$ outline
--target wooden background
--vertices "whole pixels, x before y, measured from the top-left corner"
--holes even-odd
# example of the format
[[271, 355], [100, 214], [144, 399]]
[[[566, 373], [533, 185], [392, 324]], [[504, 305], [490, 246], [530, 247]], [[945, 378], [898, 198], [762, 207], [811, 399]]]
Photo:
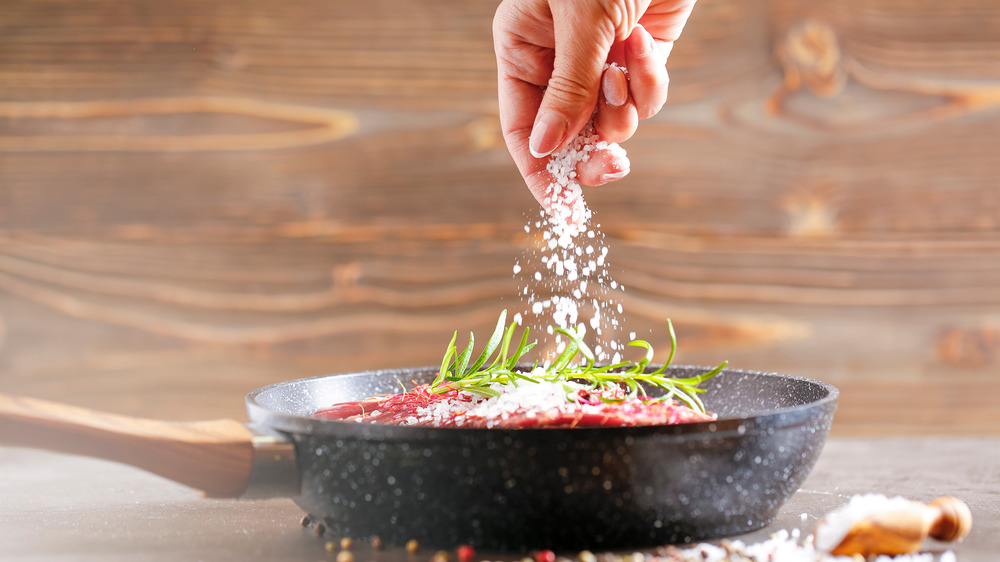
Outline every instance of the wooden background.
[[[501, 307], [518, 308], [511, 266], [531, 242], [522, 229], [536, 209], [499, 138], [490, 22], [496, 2], [462, 0], [270, 1], [10, 0], [0, 3], [0, 390], [117, 411], [180, 419], [242, 415], [242, 393], [265, 383], [335, 372], [434, 363], [454, 328], [488, 330]], [[671, 58], [671, 102], [627, 144], [633, 171], [624, 182], [587, 192], [611, 246], [611, 259], [624, 285], [627, 329], [647, 332], [663, 348], [667, 315], [679, 326], [681, 362], [706, 364], [728, 359], [737, 367], [781, 371], [831, 381], [844, 391], [834, 430], [836, 434], [1000, 433], [1000, 5], [994, 0], [917, 1], [913, 0], [701, 0]]]

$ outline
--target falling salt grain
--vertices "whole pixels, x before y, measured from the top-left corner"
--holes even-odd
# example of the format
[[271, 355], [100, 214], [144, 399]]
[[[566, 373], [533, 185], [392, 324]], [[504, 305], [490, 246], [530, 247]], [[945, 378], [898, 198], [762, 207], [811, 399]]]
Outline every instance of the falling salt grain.
[[[541, 244], [529, 246], [526, 256], [544, 265], [545, 277], [539, 270], [520, 279], [526, 285], [523, 291], [532, 314], [538, 316], [551, 313], [551, 321], [539, 320], [549, 334], [555, 333], [553, 327], [564, 330], [581, 329], [589, 325], [597, 336], [603, 336], [601, 325], [602, 309], [609, 308], [623, 314], [622, 306], [613, 302], [608, 283], [610, 276], [606, 270], [608, 250], [596, 226], [591, 224], [592, 215], [584, 200], [582, 189], [576, 179], [576, 167], [589, 159], [594, 151], [606, 150], [625, 158], [624, 152], [618, 145], [601, 141], [592, 123], [588, 123], [568, 147], [550, 156], [545, 168], [553, 178], [543, 198], [543, 206], [549, 211], [541, 213], [541, 220], [532, 222], [539, 231]], [[604, 313], [614, 328], [619, 325], [613, 314]], [[526, 264], [522, 259], [513, 273], [520, 274]], [[612, 280], [610, 290], [620, 290], [620, 285]], [[607, 356], [597, 352], [598, 360], [607, 360]], [[584, 235], [593, 243], [581, 244]], [[595, 281], [591, 294], [589, 281]], [[614, 338], [616, 331], [607, 335]], [[585, 261], [580, 260], [585, 255], [589, 258]]]

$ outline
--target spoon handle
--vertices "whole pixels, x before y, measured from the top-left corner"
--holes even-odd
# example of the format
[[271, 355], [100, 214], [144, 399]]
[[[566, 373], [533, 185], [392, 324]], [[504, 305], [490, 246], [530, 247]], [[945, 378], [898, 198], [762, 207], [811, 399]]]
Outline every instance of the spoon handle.
[[872, 514], [855, 522], [837, 546], [831, 550], [831, 554], [842, 556], [860, 555], [865, 556], [910, 554], [918, 551], [925, 540], [929, 536], [938, 540], [950, 542], [965, 537], [971, 528], [971, 513], [968, 507], [962, 500], [952, 497], [941, 497], [927, 504], [912, 501], [909, 507]]
[[952, 497], [940, 497], [929, 503], [928, 507], [937, 510], [937, 515], [930, 525], [929, 536], [938, 540], [949, 542], [961, 539], [968, 535], [972, 524], [972, 516], [968, 505], [960, 499]]

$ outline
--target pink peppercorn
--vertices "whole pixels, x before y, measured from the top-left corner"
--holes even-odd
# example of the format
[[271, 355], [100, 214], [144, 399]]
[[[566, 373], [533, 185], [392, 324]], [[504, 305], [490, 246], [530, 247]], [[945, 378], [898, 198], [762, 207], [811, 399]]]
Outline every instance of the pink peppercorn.
[[555, 562], [556, 558], [555, 553], [551, 550], [544, 550], [537, 553], [535, 558], [536, 562]]
[[473, 547], [469, 545], [463, 545], [458, 547], [457, 554], [458, 562], [474, 562], [475, 558], [475, 551]]

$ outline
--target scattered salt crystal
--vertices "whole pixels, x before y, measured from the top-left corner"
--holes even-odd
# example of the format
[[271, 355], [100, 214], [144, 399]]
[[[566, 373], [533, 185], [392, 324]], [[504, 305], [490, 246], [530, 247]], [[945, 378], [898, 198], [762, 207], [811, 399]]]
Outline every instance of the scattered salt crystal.
[[[591, 346], [596, 349], [596, 345], [605, 334], [601, 329], [601, 321], [609, 321], [613, 329], [606, 336], [612, 340], [617, 336], [618, 323], [614, 313], [623, 314], [623, 307], [615, 301], [612, 290], [620, 290], [621, 286], [611, 279], [606, 261], [609, 251], [598, 225], [591, 223], [592, 215], [583, 197], [582, 189], [576, 179], [576, 169], [580, 163], [587, 161], [595, 150], [607, 150], [624, 157], [624, 152], [618, 145], [601, 141], [592, 123], [588, 123], [568, 147], [550, 157], [545, 167], [552, 178], [542, 202], [548, 213], [541, 212], [540, 219], [531, 223], [539, 233], [536, 244], [529, 246], [515, 273], [524, 285], [523, 294], [533, 316], [552, 314], [549, 319], [537, 318], [537, 325], [527, 327], [537, 329], [539, 323], [551, 335], [556, 327], [565, 330], [590, 326], [598, 338]], [[523, 270], [539, 263], [541, 271], [519, 275]], [[605, 353], [609, 346], [605, 345], [596, 354], [599, 361], [607, 361]], [[548, 349], [551, 354], [552, 347], [542, 345], [539, 349]], [[585, 236], [589, 243], [581, 243]], [[531, 233], [530, 224], [525, 231]], [[611, 349], [625, 346], [618, 344]]]
[[521, 266], [519, 264], [515, 263], [515, 264], [513, 267], [513, 272], [514, 274], [518, 274], [521, 270]]

